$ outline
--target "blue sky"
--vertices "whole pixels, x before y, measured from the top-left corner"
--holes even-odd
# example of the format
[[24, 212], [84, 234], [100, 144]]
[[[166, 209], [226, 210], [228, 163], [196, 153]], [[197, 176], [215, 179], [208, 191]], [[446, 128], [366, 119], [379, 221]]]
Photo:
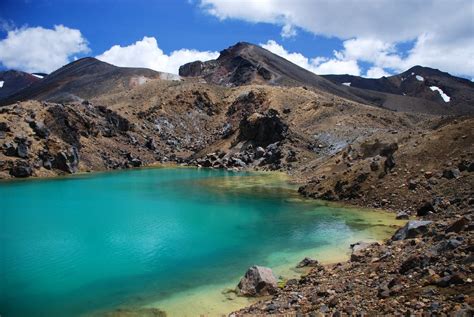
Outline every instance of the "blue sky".
[[[36, 71], [50, 72], [65, 63], [84, 56], [97, 56], [101, 59], [122, 66], [140, 66], [176, 73], [178, 65], [193, 59], [215, 58], [217, 52], [239, 41], [246, 41], [258, 44], [316, 73], [346, 73], [374, 77], [396, 73], [417, 64], [434, 67], [467, 77], [474, 77], [474, 66], [470, 60], [473, 50], [473, 2], [453, 0], [456, 4], [446, 5], [447, 1], [433, 1], [399, 0], [395, 6], [388, 0], [379, 1], [388, 12], [381, 14], [381, 9], [369, 0], [353, 1], [295, 0], [291, 1], [273, 0], [258, 1], [204, 0], [164, 0], [118, 0], [114, 1], [82, 0], [2, 0], [0, 4], [0, 61], [3, 68], [16, 68], [31, 72]], [[451, 10], [457, 19], [441, 20]], [[414, 14], [421, 4], [424, 10]], [[466, 9], [463, 13], [459, 11], [463, 5]], [[438, 51], [438, 56], [433, 56], [433, 50]], [[420, 22], [413, 24], [414, 19]]]

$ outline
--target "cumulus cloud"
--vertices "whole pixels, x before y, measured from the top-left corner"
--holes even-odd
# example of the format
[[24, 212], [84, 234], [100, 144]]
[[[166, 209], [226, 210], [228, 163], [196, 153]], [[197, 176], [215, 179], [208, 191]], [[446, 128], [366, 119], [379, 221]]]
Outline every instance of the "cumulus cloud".
[[77, 54], [89, 52], [88, 43], [79, 30], [66, 27], [62, 25], [57, 25], [52, 29], [48, 29], [41, 27], [33, 27], [15, 28], [8, 31], [6, 39], [0, 40], [0, 63], [8, 68], [21, 70], [29, 72], [42, 72], [49, 73], [66, 64]]
[[174, 51], [167, 55], [159, 48], [157, 41], [154, 37], [145, 37], [141, 40], [137, 41], [131, 45], [125, 46], [114, 45], [108, 50], [95, 58], [118, 66], [127, 67], [144, 67], [159, 71], [177, 74], [180, 66], [186, 63], [198, 60], [204, 61], [217, 58], [219, 54], [218, 52], [204, 51], [199, 51], [191, 49], [182, 49]]
[[366, 74], [365, 77], [372, 78], [380, 78], [384, 76], [387, 77], [391, 75], [382, 68], [374, 66], [368, 69]]
[[[368, 62], [379, 69], [404, 70], [417, 64], [441, 69], [459, 75], [474, 76], [474, 38], [473, 9], [471, 0], [434, 0], [424, 1], [402, 0], [397, 1], [387, 0], [347, 0], [343, 1], [313, 0], [270, 0], [258, 1], [244, 0], [244, 4], [225, 0], [201, 0], [200, 8], [220, 19], [239, 19], [255, 23], [259, 22], [272, 23], [282, 27], [282, 36], [294, 36], [297, 27], [317, 35], [339, 38], [344, 41], [344, 49], [333, 63], [352, 60]], [[396, 45], [407, 41], [416, 43], [408, 52], [400, 52]], [[288, 33], [289, 29], [295, 32]]]
[[269, 40], [268, 42], [260, 45], [262, 47], [286, 59], [299, 66], [317, 74], [343, 74], [360, 75], [360, 69], [356, 60], [343, 58], [343, 56], [338, 56], [338, 52], [335, 52], [334, 58], [328, 58], [319, 56], [312, 58], [306, 57], [300, 53], [295, 52], [289, 53], [284, 47], [273, 40]]

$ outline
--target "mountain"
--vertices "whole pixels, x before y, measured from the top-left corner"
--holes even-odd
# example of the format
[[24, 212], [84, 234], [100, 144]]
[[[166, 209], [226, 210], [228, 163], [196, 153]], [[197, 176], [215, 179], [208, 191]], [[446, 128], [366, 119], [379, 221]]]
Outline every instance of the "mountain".
[[415, 66], [400, 74], [388, 77], [383, 77], [376, 79], [366, 78], [350, 75], [323, 75], [323, 77], [337, 84], [344, 85], [356, 88], [384, 93], [406, 96], [423, 99], [430, 102], [434, 102], [448, 108], [461, 113], [474, 113], [474, 83], [466, 79], [453, 76], [445, 72], [427, 67]]
[[208, 83], [226, 86], [238, 86], [250, 84], [265, 84], [287, 86], [310, 86], [329, 93], [362, 101], [355, 96], [350, 94], [345, 88], [334, 84], [328, 80], [309, 71], [259, 46], [250, 43], [240, 42], [220, 52], [220, 56], [215, 60], [206, 61], [206, 62], [197, 61], [185, 64], [179, 68], [179, 75], [183, 77], [201, 77]]
[[[347, 75], [333, 75], [319, 76], [259, 46], [244, 42], [240, 42], [235, 45], [223, 50], [217, 59], [204, 62], [200, 61], [191, 62], [180, 67], [179, 72], [180, 76], [200, 78], [208, 83], [231, 87], [254, 84], [262, 84], [284, 86], [303, 86], [315, 89], [358, 102], [397, 111], [437, 114], [459, 114], [474, 113], [474, 109], [471, 102], [473, 94], [472, 83], [439, 71], [417, 67], [392, 78], [370, 79]], [[446, 103], [442, 100], [438, 91], [430, 90], [430, 86], [437, 87], [447, 93], [453, 95], [452, 102]], [[422, 84], [415, 78], [425, 75], [428, 80]]]
[[118, 67], [98, 60], [94, 58], [88, 57], [73, 62], [64, 66], [47, 76], [43, 79], [35, 82], [31, 85], [4, 99], [0, 100], [0, 104], [4, 105], [14, 102], [32, 99], [56, 102], [64, 102], [79, 101], [132, 88], [143, 84], [150, 80], [157, 79], [180, 79], [175, 75], [154, 71], [149, 69], [141, 68]]
[[0, 99], [6, 98], [19, 91], [40, 80], [41, 79], [33, 74], [30, 74], [25, 72], [13, 70], [9, 70], [7, 71], [0, 71]]

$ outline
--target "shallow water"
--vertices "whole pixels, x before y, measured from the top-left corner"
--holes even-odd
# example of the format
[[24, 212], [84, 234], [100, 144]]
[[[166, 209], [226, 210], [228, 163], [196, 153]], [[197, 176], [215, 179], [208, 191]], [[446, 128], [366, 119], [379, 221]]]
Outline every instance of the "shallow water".
[[362, 240], [382, 240], [393, 232], [393, 215], [324, 205], [301, 199], [281, 174], [236, 173], [216, 170], [178, 169], [144, 169], [112, 173], [102, 173], [47, 180], [0, 182], [0, 274], [0, 316], [68, 316], [93, 315], [119, 308], [160, 307], [172, 316], [227, 313], [248, 303], [247, 299], [222, 294], [222, 289], [233, 288], [248, 267], [255, 264], [272, 267], [277, 275], [284, 279], [302, 273], [291, 268], [305, 256], [313, 256], [325, 263], [343, 260], [349, 252], [348, 244]]

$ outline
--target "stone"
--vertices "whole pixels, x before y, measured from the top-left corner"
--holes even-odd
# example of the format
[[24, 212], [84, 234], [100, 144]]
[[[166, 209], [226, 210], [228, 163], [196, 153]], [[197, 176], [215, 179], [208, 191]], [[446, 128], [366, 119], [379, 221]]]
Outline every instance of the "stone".
[[418, 185], [416, 180], [409, 180], [408, 183], [408, 189], [411, 190], [415, 190], [417, 186]]
[[79, 160], [78, 153], [76, 147], [73, 147], [67, 151], [62, 151], [57, 154], [54, 159], [52, 166], [53, 168], [58, 169], [71, 174], [76, 173], [78, 169]]
[[417, 216], [425, 216], [429, 214], [431, 212], [435, 212], [435, 210], [432, 204], [433, 203], [428, 202], [424, 202], [417, 210]]
[[23, 178], [28, 177], [32, 175], [33, 171], [31, 167], [28, 162], [24, 161], [17, 161], [15, 165], [10, 169], [10, 175], [11, 175], [18, 178]]
[[271, 269], [266, 267], [258, 266], [251, 266], [247, 271], [238, 284], [237, 289], [239, 295], [251, 297], [256, 296], [261, 296], [272, 295], [277, 292], [277, 281]]
[[152, 150], [152, 151], [156, 149], [156, 145], [154, 139], [152, 138], [148, 138], [145, 143], [145, 145], [148, 149]]
[[396, 219], [399, 220], [407, 220], [409, 219], [409, 215], [406, 212], [402, 211], [398, 213], [397, 212]]
[[7, 123], [5, 122], [0, 122], [0, 131], [3, 132], [10, 132], [10, 129]]
[[373, 243], [369, 243], [361, 241], [354, 244], [351, 244], [351, 248], [352, 250], [351, 254], [351, 258], [350, 258], [352, 262], [356, 262], [360, 261], [364, 258], [365, 254], [364, 254], [366, 249], [373, 245]]
[[140, 167], [142, 165], [142, 161], [138, 158], [133, 158], [129, 160], [130, 165], [134, 167]]
[[29, 125], [33, 130], [38, 137], [42, 138], [46, 138], [49, 136], [50, 132], [49, 130], [43, 123], [35, 121], [31, 121], [29, 124]]
[[429, 171], [427, 171], [424, 173], [424, 177], [427, 179], [430, 179], [433, 175], [433, 173]]
[[451, 223], [445, 231], [447, 233], [451, 232], [455, 232], [457, 233], [461, 231], [470, 223], [469, 219], [464, 216], [459, 219]]
[[392, 170], [395, 166], [396, 165], [395, 160], [393, 156], [394, 155], [389, 155], [384, 162], [384, 172], [387, 173]]
[[417, 268], [422, 268], [426, 267], [429, 263], [429, 258], [423, 255], [413, 255], [403, 262], [399, 270], [400, 275], [401, 274], [405, 274], [409, 272], [411, 270]]
[[309, 267], [315, 267], [319, 265], [319, 262], [317, 260], [309, 258], [310, 257], [305, 257], [303, 260], [298, 263], [296, 267], [298, 268]]
[[471, 163], [465, 160], [462, 161], [458, 164], [458, 168], [460, 172], [461, 172], [465, 171], [469, 169], [469, 166]]
[[16, 150], [16, 156], [22, 158], [27, 158], [29, 153], [29, 149], [30, 141], [23, 137], [15, 137], [14, 141], [17, 145]]
[[395, 234], [393, 235], [392, 240], [396, 241], [400, 240], [409, 239], [415, 238], [415, 237], [425, 233], [428, 231], [428, 226], [433, 222], [429, 221], [425, 221], [413, 220], [408, 222], [405, 226], [397, 230]]
[[370, 163], [370, 167], [371, 171], [375, 171], [379, 170], [379, 166], [378, 162], [374, 161], [373, 161]]
[[464, 275], [460, 273], [456, 273], [451, 275], [445, 276], [436, 281], [436, 285], [440, 286], [441, 287], [447, 287], [451, 285], [456, 285], [463, 284], [464, 282]]
[[3, 145], [3, 151], [4, 155], [9, 156], [16, 156], [17, 154], [17, 149], [15, 145], [13, 143], [9, 142]]
[[447, 179], [452, 179], [456, 178], [456, 179], [460, 177], [461, 175], [459, 169], [455, 168], [453, 169], [445, 169], [443, 172], [442, 176]]

